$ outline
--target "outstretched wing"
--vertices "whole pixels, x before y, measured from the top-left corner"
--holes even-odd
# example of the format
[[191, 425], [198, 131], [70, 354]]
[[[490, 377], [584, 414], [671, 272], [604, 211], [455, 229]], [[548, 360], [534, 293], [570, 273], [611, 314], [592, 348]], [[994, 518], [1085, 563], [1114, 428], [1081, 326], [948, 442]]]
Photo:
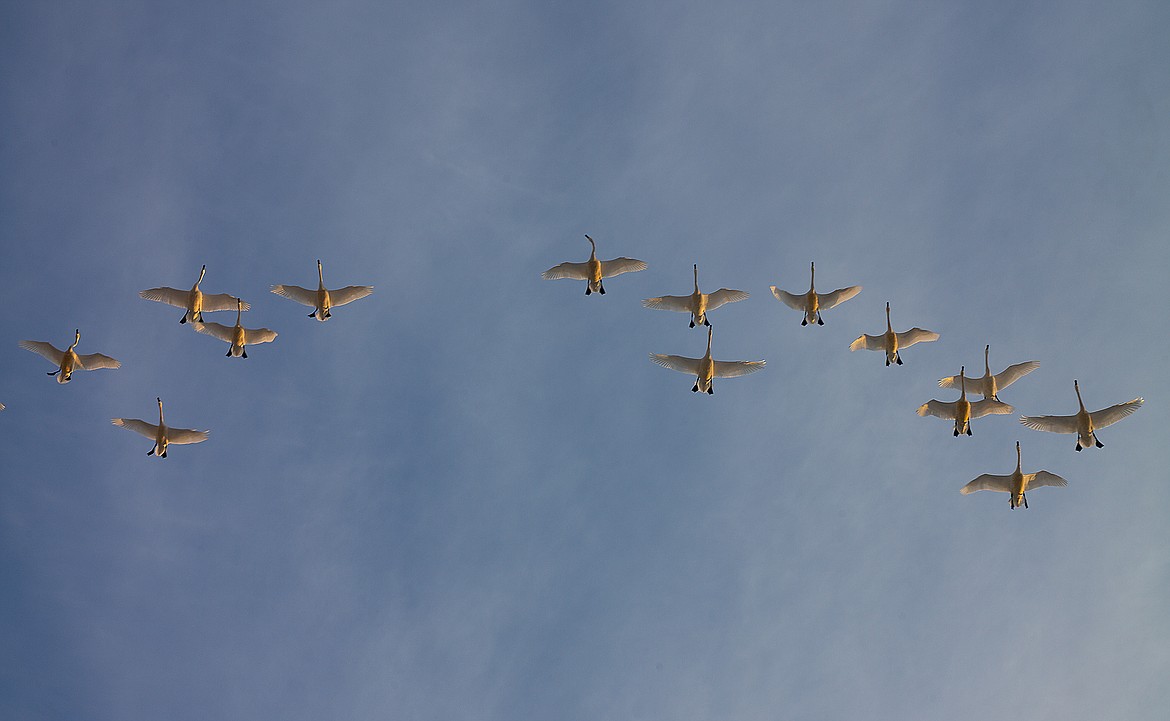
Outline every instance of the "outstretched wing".
[[1031, 474], [1025, 475], [1027, 489], [1045, 486], [1063, 487], [1067, 486], [1067, 481], [1061, 477], [1044, 470]]
[[170, 443], [179, 445], [192, 444], [202, 442], [208, 439], [209, 431], [205, 431], [185, 429], [168, 428], [167, 433], [167, 438]]
[[601, 274], [603, 278], [613, 277], [624, 273], [641, 271], [647, 269], [647, 265], [644, 261], [623, 257], [601, 262]]
[[854, 297], [862, 290], [862, 286], [852, 286], [845, 288], [836, 290], [830, 293], [824, 294], [818, 294], [818, 304], [821, 309], [830, 309]]
[[665, 368], [697, 376], [701, 359], [696, 359], [674, 355], [654, 354], [650, 354], [650, 360]]
[[1010, 385], [1023, 376], [1033, 371], [1039, 367], [1039, 363], [1035, 361], [1029, 361], [1009, 366], [1000, 373], [995, 375], [996, 384], [999, 389], [1003, 389]]
[[985, 399], [970, 403], [970, 418], [978, 418], [994, 414], [998, 415], [1003, 414], [1009, 414], [1014, 412], [1014, 408], [1010, 405], [991, 398], [983, 398]]
[[[975, 393], [985, 396], [989, 395], [988, 390], [989, 388], [987, 375], [979, 378], [975, 378], [965, 377], [966, 390], [970, 393]], [[952, 388], [959, 389], [961, 384], [959, 376], [952, 376], [938, 380], [939, 386], [945, 388]]]
[[644, 307], [654, 309], [682, 312], [692, 312], [692, 296], [687, 296], [665, 296], [661, 297], [644, 299], [642, 303]]
[[139, 296], [150, 301], [160, 302], [177, 307], [186, 308], [188, 304], [189, 295], [189, 291], [185, 290], [179, 290], [167, 287], [161, 287], [140, 291]]
[[141, 420], [136, 419], [114, 418], [111, 422], [117, 426], [122, 427], [140, 434], [141, 435], [154, 439], [157, 435], [158, 426]]
[[118, 360], [103, 354], [95, 353], [94, 354], [78, 355], [78, 365], [83, 370], [110, 369], [115, 369], [120, 368], [121, 364]]
[[229, 327], [216, 322], [194, 323], [194, 330], [200, 333], [211, 336], [225, 342], [231, 343], [234, 339], [234, 326]]
[[749, 293], [744, 291], [727, 289], [723, 288], [708, 295], [708, 301], [707, 310], [713, 310], [729, 303], [741, 301], [749, 297]]
[[955, 420], [957, 402], [944, 402], [936, 400], [931, 400], [919, 407], [917, 410], [918, 415], [924, 417], [928, 415], [950, 420]]
[[1095, 428], [1103, 428], [1113, 424], [1130, 415], [1136, 411], [1144, 402], [1143, 398], [1139, 397], [1128, 402], [1112, 406], [1108, 408], [1093, 412], [1090, 415]]
[[340, 289], [329, 291], [331, 304], [335, 307], [342, 306], [362, 298], [369, 296], [373, 291], [373, 286], [348, 286]]
[[[209, 312], [219, 311], [236, 310], [238, 301], [237, 297], [227, 294], [202, 294], [202, 310]], [[239, 308], [244, 311], [250, 310], [250, 303], [239, 301]]]
[[850, 350], [855, 351], [859, 349], [874, 350], [885, 350], [886, 347], [884, 334], [880, 335], [872, 335], [864, 334], [850, 344]]
[[564, 279], [585, 280], [589, 280], [588, 263], [564, 262], [549, 269], [543, 272], [541, 276], [545, 280], [558, 279]]
[[722, 378], [737, 377], [750, 374], [762, 369], [765, 365], [767, 361], [714, 361], [713, 366], [713, 376]]
[[59, 366], [64, 356], [64, 352], [55, 348], [51, 343], [25, 340], [18, 343], [21, 348], [31, 351], [40, 355], [46, 359]]
[[253, 345], [271, 342], [277, 337], [277, 333], [266, 328], [259, 329], [245, 329], [245, 342], [249, 345]]
[[1077, 433], [1077, 416], [1050, 416], [1020, 416], [1020, 422], [1025, 426], [1034, 430], [1068, 434]]
[[1011, 492], [1011, 487], [1012, 475], [1006, 475], [984, 474], [971, 481], [960, 489], [960, 493], [965, 495], [978, 491], [985, 490], [1003, 492]]
[[305, 306], [316, 308], [317, 303], [317, 292], [293, 285], [275, 285], [270, 288], [272, 293], [285, 297]]
[[900, 348], [906, 348], [911, 346], [920, 342], [929, 342], [938, 340], [940, 334], [915, 327], [907, 331], [896, 334]]
[[796, 310], [802, 311], [806, 311], [806, 298], [804, 294], [796, 295], [780, 289], [774, 285], [770, 287], [773, 294], [776, 298], [789, 307]]

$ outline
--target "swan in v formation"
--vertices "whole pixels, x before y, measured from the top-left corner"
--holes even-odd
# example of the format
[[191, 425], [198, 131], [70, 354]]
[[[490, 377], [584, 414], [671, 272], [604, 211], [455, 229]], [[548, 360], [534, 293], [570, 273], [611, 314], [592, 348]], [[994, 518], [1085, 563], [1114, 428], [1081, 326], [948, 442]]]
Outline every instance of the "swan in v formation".
[[247, 358], [246, 345], [271, 342], [277, 337], [277, 333], [266, 328], [254, 329], [246, 329], [242, 327], [241, 322], [242, 301], [237, 300], [239, 304], [238, 308], [237, 321], [234, 327], [230, 327], [214, 322], [196, 323], [192, 325], [197, 332], [212, 336], [222, 341], [229, 343], [230, 347], [226, 355], [230, 357], [240, 357]]
[[169, 444], [181, 445], [199, 443], [208, 439], [209, 431], [172, 428], [165, 425], [161, 398], [157, 398], [159, 413], [159, 424], [153, 424], [137, 419], [115, 418], [111, 420], [114, 425], [128, 429], [146, 437], [155, 439], [155, 443], [147, 455], [155, 455], [163, 458], [167, 458], [167, 448]]
[[884, 351], [886, 356], [885, 366], [889, 366], [893, 363], [903, 365], [899, 351], [920, 342], [929, 342], [938, 340], [939, 334], [934, 332], [915, 327], [907, 331], [896, 333], [892, 330], [890, 319], [890, 303], [886, 302], [887, 331], [880, 335], [872, 335], [864, 334], [855, 340], [850, 346], [850, 352], [860, 349]]
[[[1029, 361], [1009, 366], [999, 374], [992, 374], [989, 365], [989, 344], [985, 348], [985, 373], [983, 377], [966, 379], [967, 388], [973, 392], [978, 393], [985, 398], [991, 398], [998, 400], [998, 390], [1005, 388], [1020, 378], [1038, 368], [1040, 364], [1035, 361]], [[958, 386], [958, 377], [952, 376], [938, 380], [939, 387], [952, 388]]]
[[[237, 297], [227, 294], [203, 294], [199, 287], [207, 268], [203, 264], [198, 279], [189, 291], [185, 291], [167, 287], [161, 287], [140, 291], [139, 296], [145, 299], [186, 309], [184, 314], [178, 322], [183, 324], [189, 321], [202, 322], [202, 312], [226, 311], [237, 307]], [[246, 302], [242, 302], [242, 310], [250, 310], [250, 305]]]
[[322, 321], [331, 318], [331, 308], [342, 306], [368, 296], [373, 293], [373, 286], [360, 285], [349, 286], [335, 290], [326, 289], [323, 279], [322, 263], [318, 259], [319, 286], [315, 291], [293, 285], [278, 284], [271, 287], [271, 292], [282, 296], [315, 310], [307, 316]]
[[749, 292], [722, 288], [708, 295], [699, 290], [697, 264], [694, 264], [694, 292], [686, 296], [664, 296], [642, 300], [643, 306], [647, 308], [690, 313], [692, 317], [689, 327], [694, 328], [697, 324], [711, 326], [706, 316], [707, 312], [714, 310], [726, 304], [743, 300], [749, 297]]
[[813, 324], [824, 325], [820, 311], [830, 309], [854, 297], [862, 290], [862, 286], [852, 286], [836, 290], [826, 294], [820, 294], [815, 291], [815, 263], [810, 263], [810, 288], [808, 292], [803, 294], [793, 294], [780, 289], [776, 286], [770, 286], [774, 296], [789, 307], [803, 312], [802, 326]]
[[982, 474], [962, 487], [959, 492], [965, 495], [982, 490], [1005, 492], [1010, 493], [1009, 504], [1012, 510], [1022, 505], [1028, 509], [1026, 491], [1031, 488], [1046, 486], [1063, 487], [1067, 486], [1067, 481], [1061, 477], [1045, 470], [1027, 474], [1022, 473], [1020, 443], [1016, 441], [1017, 465], [1015, 471], [1008, 475]]
[[1014, 411], [1012, 406], [988, 397], [972, 403], [966, 398], [966, 388], [965, 367], [961, 367], [959, 378], [961, 395], [957, 401], [945, 402], [934, 400], [929, 401], [918, 408], [917, 414], [924, 417], [930, 415], [954, 422], [954, 436], [958, 438], [961, 434], [972, 435], [970, 420], [992, 414], [1008, 414]]
[[74, 350], [80, 339], [79, 329], [76, 329], [74, 342], [64, 351], [59, 350], [49, 343], [45, 342], [25, 340], [18, 343], [20, 347], [38, 354], [58, 366], [58, 370], [46, 374], [50, 376], [56, 376], [57, 383], [64, 384], [70, 382], [74, 370], [118, 369], [121, 365], [120, 361], [108, 356], [98, 353], [82, 355], [77, 354]]
[[1068, 434], [1077, 433], [1076, 452], [1095, 445], [1099, 448], [1103, 447], [1097, 436], [1097, 430], [1109, 426], [1134, 413], [1145, 402], [1142, 397], [1090, 413], [1086, 410], [1082, 400], [1078, 380], [1073, 380], [1080, 410], [1074, 415], [1068, 416], [1022, 416], [1019, 421], [1027, 427], [1035, 430]]
[[559, 279], [587, 280], [585, 295], [589, 295], [594, 292], [606, 293], [602, 282], [604, 278], [612, 277], [626, 273], [646, 270], [648, 266], [644, 261], [623, 257], [605, 261], [599, 261], [596, 256], [596, 244], [590, 236], [585, 235], [592, 248], [590, 258], [584, 262], [563, 262], [543, 272], [541, 277], [546, 280]]
[[675, 355], [650, 354], [650, 360], [663, 367], [696, 376], [696, 381], [692, 391], [713, 394], [712, 380], [716, 377], [725, 378], [741, 376], [756, 372], [765, 366], [766, 361], [714, 361], [711, 356], [712, 330], [709, 326], [706, 354], [701, 358], [692, 358]]

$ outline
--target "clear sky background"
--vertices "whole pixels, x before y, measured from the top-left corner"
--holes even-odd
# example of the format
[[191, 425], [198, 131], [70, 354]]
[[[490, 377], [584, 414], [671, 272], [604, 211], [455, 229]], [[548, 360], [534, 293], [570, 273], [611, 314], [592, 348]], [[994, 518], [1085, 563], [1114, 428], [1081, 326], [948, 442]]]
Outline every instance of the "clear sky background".
[[[8, 2], [0, 12], [0, 368], [0, 717], [7, 719], [966, 719], [1163, 719], [1170, 704], [1170, 472], [1165, 278], [1170, 266], [1170, 6], [1164, 2], [820, 3], [382, 3]], [[715, 396], [691, 394], [692, 379], [649, 363], [649, 352], [701, 356], [706, 338], [681, 315], [642, 309], [641, 298], [689, 292], [694, 262], [704, 289], [743, 288], [752, 298], [713, 312], [715, 358], [768, 361], [760, 374], [715, 382]], [[204, 291], [237, 293], [253, 304], [244, 324], [281, 334], [243, 359], [224, 359], [226, 345], [177, 324], [181, 311], [137, 298], [145, 287], [189, 288], [205, 263]], [[973, 421], [974, 437], [954, 439], [946, 422], [914, 413], [962, 363], [979, 375], [988, 342], [994, 370], [1033, 358], [1042, 366], [1001, 395], [1018, 413]], [[1076, 378], [1091, 410], [1144, 395], [1146, 407], [1100, 435], [1106, 448], [1074, 453], [1074, 438], [1025, 430], [1016, 415], [1074, 413]], [[313, 287], [318, 257], [328, 285], [373, 284], [376, 292], [321, 323], [267, 289], [276, 282]], [[606, 295], [585, 297], [582, 282], [540, 280], [543, 269], [588, 256], [587, 232], [603, 256], [642, 258], [650, 270], [609, 280]], [[1010, 473], [1019, 439], [1026, 471], [1049, 469], [1070, 483], [1029, 494], [1030, 510], [1009, 511], [1006, 494], [958, 494], [979, 473]], [[124, 364], [56, 385], [44, 360], [17, 347], [22, 338], [68, 345], [79, 327], [82, 352], [106, 352]], [[113, 416], [153, 419], [161, 395], [171, 425], [212, 430], [210, 441], [148, 459], [149, 440], [109, 425]], [[806, 291], [811, 260], [822, 291], [859, 283], [865, 289], [810, 330], [767, 287]], [[854, 337], [883, 330], [886, 300], [898, 331], [917, 325], [942, 334], [887, 369], [880, 354], [847, 351]]]

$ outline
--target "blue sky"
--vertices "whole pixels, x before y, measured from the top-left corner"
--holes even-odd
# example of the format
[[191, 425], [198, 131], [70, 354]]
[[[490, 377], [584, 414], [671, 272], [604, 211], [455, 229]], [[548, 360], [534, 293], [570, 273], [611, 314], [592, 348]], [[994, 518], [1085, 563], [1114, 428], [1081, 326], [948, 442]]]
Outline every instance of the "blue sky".
[[[10, 3], [0, 24], [0, 273], [6, 310], [0, 322], [0, 573], [0, 717], [15, 719], [357, 718], [480, 719], [1162, 718], [1170, 702], [1170, 534], [1165, 371], [1170, 329], [1157, 291], [1170, 264], [1170, 53], [1165, 3], [1007, 3], [927, 8], [915, 3], [652, 3], [384, 4]], [[706, 338], [681, 315], [643, 310], [641, 298], [688, 292], [694, 262], [704, 289], [741, 288], [753, 296], [712, 313], [716, 358], [769, 361], [762, 373], [718, 382], [711, 398], [690, 393], [692, 380], [649, 363], [649, 352], [700, 356]], [[1042, 367], [1001, 394], [1019, 413], [975, 420], [972, 438], [953, 439], [945, 422], [913, 414], [961, 364], [977, 369], [990, 342], [993, 369], [1034, 358]], [[243, 360], [223, 358], [225, 346], [176, 323], [181, 312], [136, 297], [144, 287], [190, 287], [205, 263], [204, 291], [237, 293], [253, 305], [244, 322], [281, 334]], [[1025, 430], [1014, 415], [1073, 413], [1075, 377], [1091, 410], [1144, 395], [1146, 407], [1101, 435], [1106, 448], [1074, 453], [1074, 438]], [[588, 256], [587, 232], [603, 256], [642, 258], [650, 270], [610, 280], [605, 297], [583, 297], [583, 284], [539, 279], [544, 268]], [[373, 284], [376, 292], [319, 324], [268, 286], [312, 283], [318, 257], [329, 285]], [[1048, 469], [1070, 485], [1031, 493], [1028, 511], [1009, 511], [1006, 495], [957, 493], [975, 475], [1011, 471], [1020, 439], [1025, 470]], [[67, 344], [79, 327], [82, 352], [106, 352], [124, 363], [58, 387], [19, 339]], [[109, 425], [110, 417], [151, 418], [160, 395], [171, 424], [212, 430], [209, 442], [147, 459], [148, 440]], [[812, 260], [821, 291], [859, 283], [865, 290], [810, 330], [767, 289], [806, 290]], [[897, 330], [921, 325], [942, 339], [906, 350], [900, 369], [847, 345], [882, 328], [888, 300]]]

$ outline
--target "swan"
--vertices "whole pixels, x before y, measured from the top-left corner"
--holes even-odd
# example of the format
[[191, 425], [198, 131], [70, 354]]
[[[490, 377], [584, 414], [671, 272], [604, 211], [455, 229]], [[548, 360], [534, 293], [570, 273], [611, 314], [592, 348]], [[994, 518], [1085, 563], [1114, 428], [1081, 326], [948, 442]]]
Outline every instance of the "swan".
[[641, 303], [647, 308], [681, 312], [689, 312], [692, 316], [690, 327], [694, 328], [697, 324], [711, 326], [706, 316], [707, 312], [718, 308], [725, 304], [740, 301], [749, 297], [749, 293], [738, 290], [731, 290], [724, 288], [709, 294], [700, 292], [697, 277], [697, 263], [694, 267], [694, 290], [692, 294], [687, 296], [667, 296], [645, 299]]
[[[1025, 375], [1039, 367], [1039, 363], [1035, 361], [1030, 361], [1009, 366], [999, 374], [992, 374], [989, 365], [989, 344], [985, 349], [985, 374], [982, 378], [966, 379], [967, 386], [972, 392], [981, 394], [984, 398], [991, 398], [998, 400], [998, 390], [1006, 387]], [[945, 388], [954, 388], [957, 382], [957, 377], [953, 376], [938, 380], [939, 386]]]
[[692, 392], [704, 391], [709, 394], [713, 394], [712, 381], [714, 377], [724, 378], [741, 376], [756, 372], [765, 366], [766, 361], [713, 361], [711, 355], [712, 329], [708, 327], [707, 351], [703, 357], [696, 359], [674, 355], [650, 354], [650, 360], [662, 367], [697, 376]]
[[167, 448], [170, 443], [179, 445], [199, 443], [207, 440], [210, 431], [206, 431], [172, 428], [165, 426], [163, 415], [163, 406], [161, 398], [157, 398], [159, 410], [159, 421], [157, 425], [136, 419], [117, 418], [111, 419], [114, 425], [128, 429], [147, 437], [155, 439], [155, 444], [147, 455], [156, 455], [162, 458], [167, 458]]
[[940, 337], [938, 333], [921, 329], [916, 327], [904, 332], [898, 333], [893, 332], [890, 322], [890, 303], [886, 302], [887, 330], [884, 334], [878, 335], [863, 334], [850, 345], [850, 351], [861, 349], [886, 351], [886, 367], [895, 362], [898, 366], [903, 364], [899, 354], [900, 349], [908, 347], [920, 342], [928, 342], [935, 341]]
[[1020, 443], [1016, 441], [1017, 465], [1015, 471], [1009, 475], [983, 474], [963, 486], [959, 492], [965, 495], [982, 490], [1005, 492], [1010, 493], [1009, 502], [1010, 508], [1014, 509], [1022, 505], [1027, 509], [1026, 491], [1031, 488], [1046, 486], [1061, 487], [1067, 486], [1067, 480], [1045, 470], [1027, 474], [1022, 473]]
[[215, 322], [199, 323], [193, 324], [194, 329], [198, 332], [217, 338], [230, 344], [227, 357], [240, 357], [247, 358], [246, 345], [271, 342], [277, 337], [277, 333], [266, 328], [256, 329], [246, 329], [242, 327], [240, 317], [242, 309], [242, 301], [239, 301], [237, 322], [233, 328]]
[[815, 290], [815, 263], [810, 263], [810, 288], [808, 292], [803, 294], [792, 294], [780, 289], [776, 286], [770, 286], [775, 297], [789, 307], [803, 312], [802, 326], [813, 324], [824, 325], [819, 311], [830, 309], [854, 297], [862, 290], [862, 286], [853, 286], [836, 290], [826, 294], [818, 294]]
[[[180, 325], [189, 321], [202, 322], [202, 312], [226, 311], [237, 305], [237, 298], [228, 294], [205, 294], [200, 291], [199, 285], [205, 275], [206, 265], [202, 265], [199, 277], [192, 288], [188, 292], [167, 287], [161, 287], [140, 291], [139, 296], [145, 299], [186, 309], [180, 320]], [[242, 305], [242, 310], [250, 310], [250, 305], [246, 301]]]
[[322, 261], [318, 260], [319, 286], [317, 290], [313, 291], [294, 285], [273, 285], [270, 291], [304, 305], [315, 309], [308, 317], [315, 317], [320, 321], [324, 321], [331, 317], [331, 308], [342, 306], [370, 295], [373, 291], [373, 286], [349, 286], [335, 290], [327, 290], [323, 281]]
[[50, 376], [57, 375], [57, 383], [64, 384], [70, 382], [74, 370], [118, 369], [121, 365], [120, 361], [105, 355], [97, 353], [84, 355], [77, 354], [74, 349], [79, 342], [80, 337], [79, 330], [75, 330], [75, 341], [64, 351], [58, 350], [51, 343], [25, 340], [18, 343], [20, 347], [38, 354], [58, 366], [58, 370], [46, 374]]
[[645, 270], [649, 266], [643, 261], [622, 257], [606, 261], [599, 261], [596, 257], [596, 248], [594, 240], [590, 236], [585, 235], [592, 248], [590, 258], [584, 263], [565, 262], [544, 271], [541, 277], [546, 280], [564, 279], [587, 280], [585, 295], [589, 295], [595, 291], [605, 295], [602, 279], [626, 273]]
[[1068, 416], [1021, 416], [1020, 422], [1027, 427], [1035, 430], [1059, 433], [1077, 433], [1076, 452], [1094, 445], [1099, 448], [1103, 447], [1097, 436], [1097, 429], [1109, 426], [1134, 413], [1144, 402], [1144, 398], [1139, 397], [1130, 401], [1092, 412], [1086, 411], [1080, 394], [1078, 381], [1074, 380], [1074, 387], [1078, 399], [1079, 409], [1076, 415]]
[[954, 422], [954, 436], [957, 437], [961, 434], [972, 435], [969, 420], [991, 414], [1007, 414], [1013, 412], [1013, 407], [994, 399], [986, 398], [972, 403], [967, 400], [966, 395], [965, 367], [961, 367], [960, 378], [961, 398], [954, 402], [930, 401], [918, 408], [917, 414], [923, 417], [930, 415]]

